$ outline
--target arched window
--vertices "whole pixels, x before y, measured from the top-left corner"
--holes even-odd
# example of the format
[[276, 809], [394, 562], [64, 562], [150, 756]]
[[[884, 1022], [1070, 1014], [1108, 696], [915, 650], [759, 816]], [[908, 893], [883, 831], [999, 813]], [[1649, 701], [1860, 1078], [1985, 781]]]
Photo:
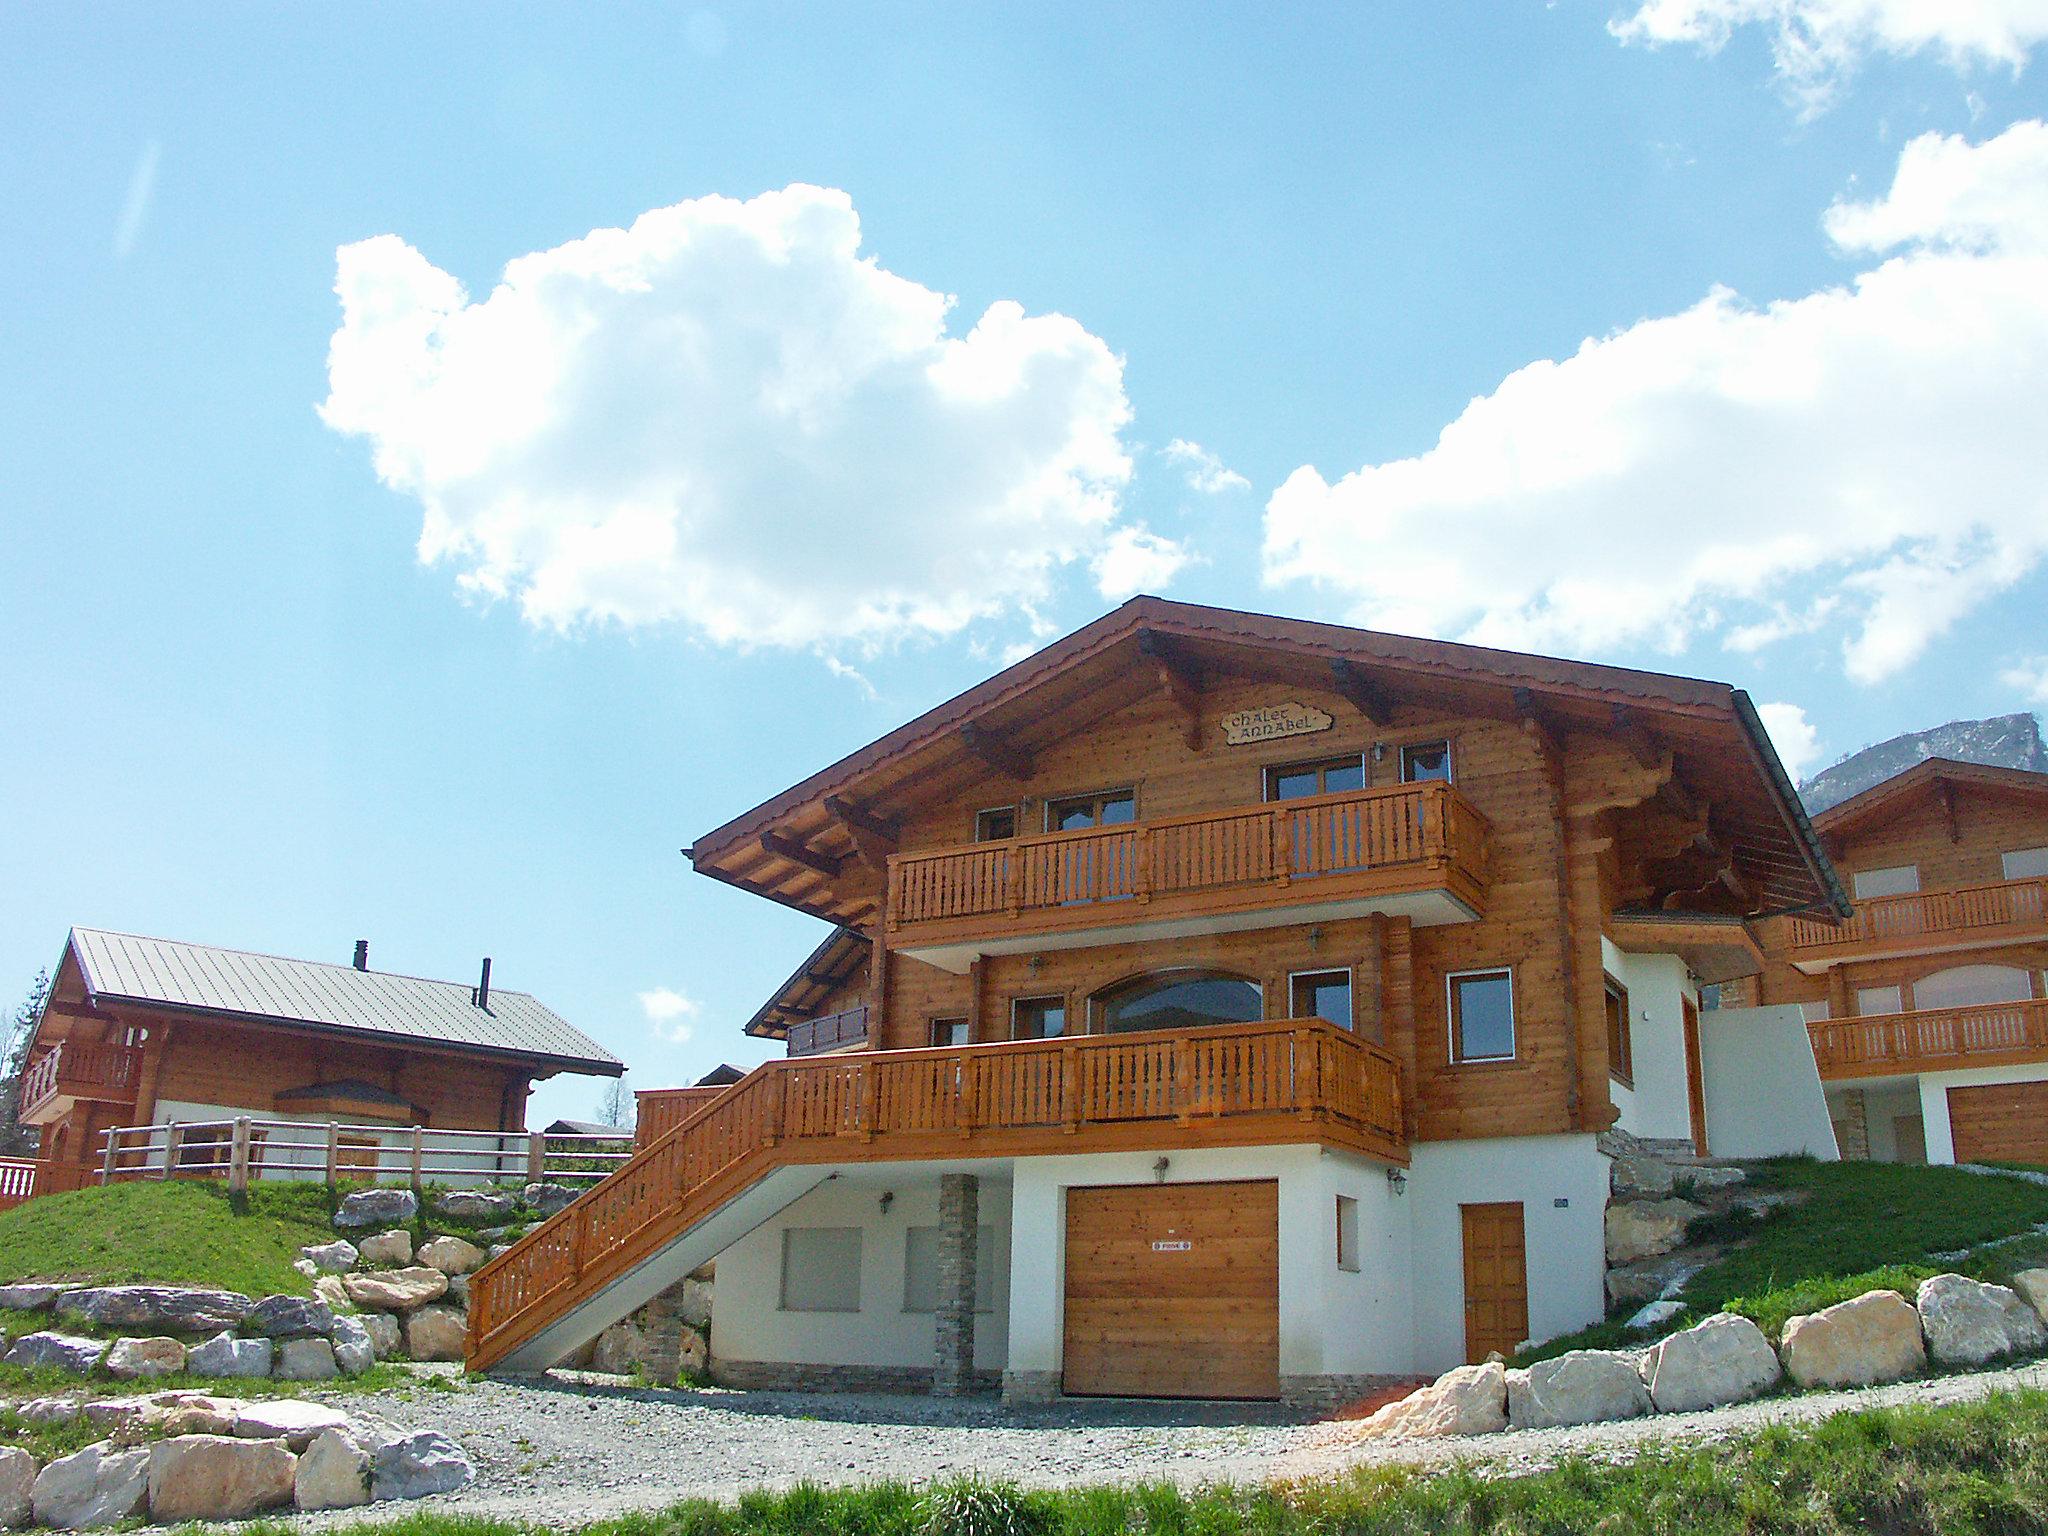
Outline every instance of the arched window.
[[1953, 967], [1922, 977], [1914, 983], [1914, 1002], [1917, 1009], [1933, 1009], [2027, 1000], [2030, 996], [2030, 975], [2025, 969], [2001, 965], [1978, 964]]
[[1097, 994], [1094, 1003], [1097, 1028], [1106, 1033], [1194, 1027], [1255, 1021], [1264, 1017], [1262, 990], [1257, 982], [1224, 973], [1209, 971], [1174, 971], [1151, 974], [1120, 983]]

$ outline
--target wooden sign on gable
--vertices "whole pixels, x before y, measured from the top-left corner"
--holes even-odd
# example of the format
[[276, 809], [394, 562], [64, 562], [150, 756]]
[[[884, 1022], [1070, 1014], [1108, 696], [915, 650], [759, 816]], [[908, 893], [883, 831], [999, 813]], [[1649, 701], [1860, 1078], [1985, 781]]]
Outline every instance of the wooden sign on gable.
[[1290, 701], [1283, 703], [1240, 710], [1224, 716], [1222, 722], [1226, 745], [1252, 744], [1281, 738], [1320, 732], [1331, 728], [1335, 720], [1330, 714], [1314, 706]]

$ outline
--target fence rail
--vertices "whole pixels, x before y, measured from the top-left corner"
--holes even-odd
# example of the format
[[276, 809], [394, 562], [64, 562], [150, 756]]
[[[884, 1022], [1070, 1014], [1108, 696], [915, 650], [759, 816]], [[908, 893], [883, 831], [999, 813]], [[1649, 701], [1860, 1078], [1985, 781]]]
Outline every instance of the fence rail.
[[1998, 1065], [2027, 1060], [2048, 1061], [2048, 998], [1876, 1015], [1851, 1016], [1812, 1021], [1809, 1025], [1817, 1065], [1823, 1078], [1862, 1077], [1979, 1065]]
[[1822, 949], [1861, 944], [1877, 945], [1992, 929], [2048, 930], [2048, 879], [2028, 878], [1947, 890], [1912, 893], [1857, 901], [1853, 916], [1835, 925], [1797, 917], [1788, 919], [1788, 940], [1794, 949]]
[[10, 1209], [33, 1197], [36, 1192], [38, 1165], [33, 1159], [0, 1158], [0, 1210]]
[[1398, 1062], [1388, 1051], [1324, 1020], [1312, 1019], [775, 1061], [758, 1068], [472, 1277], [469, 1352], [473, 1369], [495, 1364], [572, 1302], [594, 1293], [780, 1162], [793, 1163], [1091, 1151], [1142, 1145], [1228, 1145], [1247, 1140], [1330, 1140], [1397, 1161], [1406, 1161]]

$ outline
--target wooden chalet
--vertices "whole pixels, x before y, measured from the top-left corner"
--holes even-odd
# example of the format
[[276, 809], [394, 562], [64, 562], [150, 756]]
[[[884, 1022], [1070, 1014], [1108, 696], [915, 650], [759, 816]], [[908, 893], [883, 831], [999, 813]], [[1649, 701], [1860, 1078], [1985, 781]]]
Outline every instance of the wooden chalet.
[[[470, 1363], [542, 1368], [681, 1275], [715, 1256], [721, 1281], [713, 1371], [737, 1384], [966, 1387], [1000, 1378], [1008, 1393], [1327, 1398], [1553, 1335], [1602, 1317], [1608, 1128], [1706, 1148], [1724, 1107], [1698, 1014], [1700, 988], [1761, 967], [1752, 923], [1787, 911], [1839, 919], [1849, 907], [1745, 694], [1725, 685], [1140, 597], [715, 829], [688, 850], [698, 873], [822, 919], [832, 929], [745, 1027], [787, 1041], [788, 1058], [673, 1108], [624, 1169], [479, 1273], [472, 1287]], [[1779, 1066], [1821, 1094], [1802, 1033]]]

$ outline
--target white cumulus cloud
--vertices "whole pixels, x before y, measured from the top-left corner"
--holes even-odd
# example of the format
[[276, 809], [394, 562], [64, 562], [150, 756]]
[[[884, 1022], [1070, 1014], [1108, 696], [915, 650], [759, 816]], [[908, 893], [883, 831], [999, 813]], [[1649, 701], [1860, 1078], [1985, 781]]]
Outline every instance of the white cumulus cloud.
[[325, 422], [369, 441], [379, 478], [422, 505], [421, 560], [452, 563], [466, 592], [515, 599], [530, 623], [560, 629], [590, 622], [678, 622], [715, 641], [821, 647], [954, 631], [980, 617], [1013, 612], [1045, 596], [1058, 569], [1107, 548], [1131, 466], [1121, 435], [1129, 417], [1120, 358], [1074, 320], [997, 301], [962, 335], [948, 329], [950, 300], [861, 254], [858, 215], [845, 192], [796, 185], [744, 201], [705, 196], [513, 261], [482, 300], [392, 234], [343, 247], [337, 255], [342, 322], [331, 340]]
[[1246, 490], [1250, 488], [1249, 479], [1226, 466], [1216, 454], [1189, 440], [1177, 438], [1169, 442], [1161, 452], [1162, 456], [1181, 467], [1187, 484], [1190, 488], [1204, 494], [1214, 495], [1230, 490]]
[[1610, 22], [1610, 31], [1624, 42], [1691, 45], [1711, 53], [1723, 47], [1738, 28], [1752, 25], [1769, 32], [1775, 65], [1788, 90], [1810, 111], [1824, 107], [1842, 80], [1866, 56], [1876, 51], [1899, 56], [1935, 51], [1957, 68], [1989, 64], [2020, 70], [2033, 46], [2048, 38], [2048, 0], [1642, 0], [1633, 13]]
[[1758, 705], [1757, 712], [1785, 769], [1797, 781], [1820, 761], [1821, 749], [1818, 733], [1801, 707], [1795, 704], [1778, 702]]
[[638, 1001], [656, 1037], [670, 1044], [683, 1044], [693, 1037], [694, 1021], [701, 1011], [700, 1002], [668, 987], [658, 987], [637, 994]]
[[1142, 591], [1160, 592], [1191, 558], [1186, 547], [1177, 541], [1153, 533], [1141, 527], [1123, 527], [1111, 534], [1093, 563], [1098, 590], [1108, 600], [1119, 601]]
[[2021, 691], [2030, 703], [2048, 704], [2048, 655], [2019, 658], [2000, 673], [2002, 683]]
[[1889, 195], [1831, 209], [1826, 226], [1842, 250], [1867, 262], [1849, 285], [1759, 307], [1719, 288], [1688, 310], [1585, 341], [1573, 357], [1529, 364], [1477, 399], [1420, 456], [1365, 466], [1330, 483], [1310, 465], [1296, 470], [1266, 504], [1264, 562], [1268, 582], [1309, 581], [1345, 598], [1359, 621], [1403, 631], [1583, 652], [1650, 643], [1674, 650], [1705, 634], [1749, 649], [1808, 627], [1842, 630], [1846, 671], [1863, 682], [1897, 672], [1973, 606], [2037, 569], [2048, 550], [2048, 444], [2040, 404], [2048, 395], [2048, 125], [2026, 121], [1983, 145], [1929, 134], [1906, 145]]

